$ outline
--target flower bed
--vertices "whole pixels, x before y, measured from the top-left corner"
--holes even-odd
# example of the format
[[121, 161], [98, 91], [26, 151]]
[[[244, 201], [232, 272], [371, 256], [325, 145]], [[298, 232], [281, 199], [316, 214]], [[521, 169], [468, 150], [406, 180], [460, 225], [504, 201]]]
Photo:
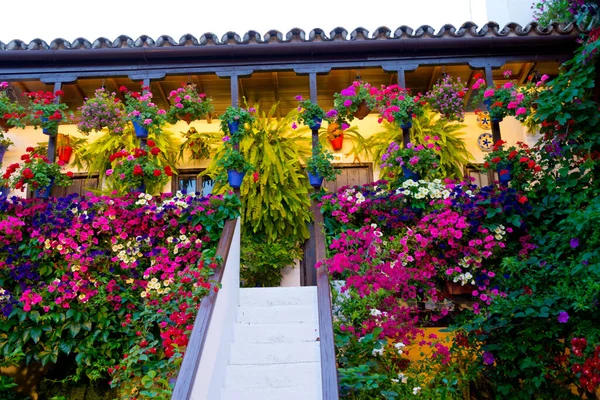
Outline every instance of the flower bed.
[[75, 364], [72, 373], [62, 378], [75, 380], [84, 377], [94, 380], [109, 379], [126, 399], [140, 395], [152, 397], [168, 397], [177, 374], [201, 298], [216, 288], [209, 279], [218, 261], [213, 257], [224, 221], [237, 215], [238, 199], [231, 195], [202, 198], [178, 194], [173, 197], [154, 198], [146, 193], [135, 196], [117, 198], [74, 195], [41, 203], [14, 197], [1, 204], [0, 237], [0, 351], [8, 362], [55, 364], [68, 357]]

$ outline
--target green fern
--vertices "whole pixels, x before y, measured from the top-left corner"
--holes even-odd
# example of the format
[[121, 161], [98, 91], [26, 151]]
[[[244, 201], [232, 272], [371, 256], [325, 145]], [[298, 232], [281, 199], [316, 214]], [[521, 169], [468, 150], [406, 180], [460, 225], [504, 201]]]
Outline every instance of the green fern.
[[[296, 243], [300, 243], [309, 237], [307, 224], [311, 219], [309, 194], [310, 186], [300, 161], [310, 156], [311, 140], [306, 134], [308, 128], [293, 129], [292, 124], [297, 118], [298, 111], [294, 109], [280, 120], [274, 117], [277, 104], [267, 112], [261, 112], [257, 106], [256, 119], [249, 134], [240, 144], [240, 150], [246, 159], [253, 165], [254, 173], [247, 173], [240, 189], [242, 204], [242, 226], [246, 234], [264, 234], [269, 242], [274, 242], [284, 237], [293, 237]], [[207, 175], [215, 178], [225, 172], [218, 169], [216, 162], [225, 150], [223, 145], [216, 152], [210, 166], [200, 175]], [[212, 193], [222, 193], [230, 189], [227, 184], [217, 184]]]
[[[441, 150], [440, 156], [441, 160], [440, 165], [433, 177], [462, 179], [463, 175], [463, 166], [475, 159], [469, 151], [463, 138], [465, 133], [458, 130], [465, 128], [465, 124], [451, 123], [439, 118], [438, 114], [426, 108], [424, 115], [413, 120], [413, 126], [411, 130], [411, 141], [417, 144], [424, 144], [425, 136], [438, 137]], [[385, 130], [370, 137], [368, 143], [373, 161], [378, 167], [381, 163], [381, 158], [391, 142], [402, 143], [403, 139], [402, 130], [394, 125], [384, 121], [383, 125]], [[381, 176], [387, 176], [388, 171], [385, 167], [381, 172]]]

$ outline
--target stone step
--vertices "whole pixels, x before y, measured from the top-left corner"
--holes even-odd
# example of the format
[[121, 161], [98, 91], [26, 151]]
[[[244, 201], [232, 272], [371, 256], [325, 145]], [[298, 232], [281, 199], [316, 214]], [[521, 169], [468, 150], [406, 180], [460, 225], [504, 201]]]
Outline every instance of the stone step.
[[231, 346], [230, 358], [229, 365], [235, 365], [260, 364], [282, 364], [295, 363], [316, 362], [320, 362], [320, 342], [314, 341], [312, 342], [282, 343], [233, 343]]
[[[315, 362], [309, 363], [277, 364], [258, 365], [256, 364], [248, 365], [228, 365], [226, 374], [224, 388], [230, 390], [247, 390], [249, 394], [253, 388], [273, 389], [278, 388], [297, 388], [302, 391], [313, 390], [320, 390], [321, 381], [320, 364]], [[305, 399], [312, 399], [312, 397], [306, 396]]]
[[294, 322], [312, 323], [318, 320], [318, 309], [316, 304], [310, 304], [308, 305], [277, 305], [262, 307], [239, 306], [237, 313], [237, 323], [290, 323]]
[[308, 342], [315, 341], [319, 338], [318, 325], [315, 321], [315, 323], [296, 323], [254, 324], [245, 324], [237, 323], [234, 328], [234, 332], [233, 343], [271, 343], [294, 342]]
[[246, 389], [225, 389], [222, 400], [317, 400], [322, 399], [320, 385], [318, 389], [303, 387], [279, 388], [254, 388], [250, 390]]
[[262, 288], [244, 288], [240, 289], [240, 307], [255, 307], [304, 305], [316, 304], [317, 300], [316, 287], [284, 287]]

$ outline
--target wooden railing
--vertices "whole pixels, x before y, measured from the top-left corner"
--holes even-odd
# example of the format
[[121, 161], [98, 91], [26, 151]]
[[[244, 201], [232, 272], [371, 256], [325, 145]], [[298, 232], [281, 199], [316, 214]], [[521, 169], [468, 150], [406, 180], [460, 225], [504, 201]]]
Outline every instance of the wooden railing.
[[[317, 271], [317, 289], [318, 317], [320, 337], [320, 345], [322, 388], [322, 400], [339, 400], [339, 392], [333, 328], [331, 293], [328, 272], [326, 267], [321, 265]], [[314, 230], [315, 262], [323, 261], [326, 257], [325, 237], [323, 231], [323, 217], [321, 213], [317, 202], [313, 200], [313, 204], [311, 208], [314, 222]]]
[[[187, 400], [191, 398], [192, 392], [198, 369], [203, 352], [205, 342], [219, 291], [216, 292], [211, 290], [209, 294], [203, 298], [195, 320], [193, 328], [177, 379], [171, 400]], [[220, 284], [227, 264], [227, 260], [236, 227], [236, 220], [228, 220], [225, 224], [218, 245], [216, 254], [221, 257], [222, 263], [215, 270], [211, 280]]]

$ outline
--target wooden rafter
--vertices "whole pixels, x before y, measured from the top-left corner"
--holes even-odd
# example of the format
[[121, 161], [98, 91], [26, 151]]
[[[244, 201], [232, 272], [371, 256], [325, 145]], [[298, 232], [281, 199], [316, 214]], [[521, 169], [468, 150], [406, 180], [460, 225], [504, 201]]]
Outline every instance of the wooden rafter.
[[436, 82], [437, 82], [440, 77], [442, 73], [442, 66], [435, 66], [432, 72], [432, 74], [428, 84], [426, 92], [430, 92], [429, 91]]
[[533, 62], [529, 62], [531, 63], [526, 63], [523, 65], [521, 73], [518, 79], [519, 84], [524, 84], [527, 79], [527, 78], [531, 72], [535, 69], [537, 63]]
[[155, 82], [159, 90], [160, 95], [162, 100], [164, 101], [165, 107], [168, 107], [170, 103], [169, 102], [168, 98], [162, 86], [160, 81], [157, 81]]

